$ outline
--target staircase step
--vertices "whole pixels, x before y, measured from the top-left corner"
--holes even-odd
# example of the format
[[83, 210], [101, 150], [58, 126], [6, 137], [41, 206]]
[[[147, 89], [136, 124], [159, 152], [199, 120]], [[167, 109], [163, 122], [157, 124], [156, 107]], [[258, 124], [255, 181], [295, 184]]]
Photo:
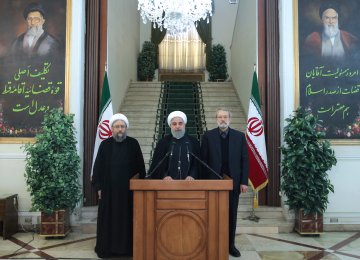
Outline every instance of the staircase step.
[[81, 210], [81, 218], [84, 220], [88, 220], [92, 221], [96, 220], [97, 216], [97, 212], [98, 208], [97, 206], [92, 206], [88, 207], [83, 207]]
[[236, 234], [248, 233], [255, 234], [262, 234], [269, 233], [267, 234], [285, 233], [289, 233], [293, 231], [294, 223], [293, 221], [287, 221], [284, 219], [265, 219], [259, 218], [258, 222], [249, 220], [247, 219], [238, 219], [237, 223]]
[[[282, 219], [284, 218], [283, 213], [283, 211], [281, 207], [275, 207], [259, 206], [258, 208], [254, 209], [254, 211], [255, 215], [256, 215], [262, 219]], [[251, 203], [248, 205], [239, 205], [238, 212], [238, 219], [247, 217], [249, 214], [249, 212], [252, 212], [252, 205]]]
[[79, 222], [77, 223], [76, 228], [80, 230], [76, 230], [84, 234], [96, 234], [97, 217], [97, 213], [98, 207], [96, 206], [93, 206], [89, 207], [82, 207], [81, 210], [81, 218]]

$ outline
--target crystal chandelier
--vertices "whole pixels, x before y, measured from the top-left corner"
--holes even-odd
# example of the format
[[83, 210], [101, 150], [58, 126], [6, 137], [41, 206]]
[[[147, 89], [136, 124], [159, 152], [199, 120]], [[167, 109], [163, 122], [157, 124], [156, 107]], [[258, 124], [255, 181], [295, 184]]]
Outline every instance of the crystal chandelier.
[[209, 23], [209, 16], [212, 16], [212, 7], [211, 0], [138, 0], [138, 8], [144, 24], [146, 24], [148, 20], [153, 23], [154, 28], [158, 27], [162, 31], [164, 27], [171, 36], [179, 33], [186, 32], [195, 22], [195, 26], [200, 19], [206, 19]]

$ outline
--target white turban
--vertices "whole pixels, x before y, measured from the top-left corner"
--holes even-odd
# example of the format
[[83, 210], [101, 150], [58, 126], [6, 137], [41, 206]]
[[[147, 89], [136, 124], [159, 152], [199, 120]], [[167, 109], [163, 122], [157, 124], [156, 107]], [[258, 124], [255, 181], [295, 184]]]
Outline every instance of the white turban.
[[129, 122], [126, 116], [120, 113], [116, 113], [118, 114], [115, 114], [111, 117], [109, 122], [109, 126], [112, 127], [113, 123], [118, 120], [120, 120], [124, 121], [128, 129], [129, 127]]
[[178, 117], [182, 118], [183, 121], [186, 126], [187, 120], [187, 116], [185, 115], [186, 114], [180, 111], [174, 111], [172, 112], [168, 115], [167, 121], [169, 126], [171, 125], [171, 120], [176, 117]]

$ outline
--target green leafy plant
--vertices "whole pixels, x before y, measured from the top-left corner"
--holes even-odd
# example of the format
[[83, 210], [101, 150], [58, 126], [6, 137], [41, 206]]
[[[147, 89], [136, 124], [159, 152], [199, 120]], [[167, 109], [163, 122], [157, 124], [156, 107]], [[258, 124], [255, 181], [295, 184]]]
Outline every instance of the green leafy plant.
[[65, 209], [73, 210], [80, 198], [81, 192], [79, 180], [80, 168], [80, 159], [76, 149], [76, 143], [73, 114], [64, 114], [62, 108], [55, 108], [45, 113], [42, 125], [43, 132], [36, 135], [35, 142], [26, 144], [23, 149], [26, 153], [25, 179], [32, 199], [32, 210], [39, 210], [49, 214], [56, 210]]
[[227, 70], [227, 66], [226, 53], [225, 48], [220, 44], [216, 44], [212, 46], [212, 49], [209, 64], [207, 68], [207, 69], [209, 73], [209, 81], [224, 80], [228, 78]]
[[282, 180], [281, 187], [288, 200], [284, 202], [288, 204], [290, 209], [297, 210], [303, 209], [305, 214], [312, 213], [322, 213], [326, 210], [328, 202], [328, 194], [335, 191], [328, 177], [327, 171], [331, 169], [337, 162], [334, 152], [330, 146], [330, 142], [324, 139], [325, 133], [320, 131], [321, 127], [321, 122], [309, 111], [305, 111], [299, 107], [294, 113], [294, 115], [286, 119], [287, 124], [284, 129], [284, 138], [285, 144], [281, 149], [283, 155], [282, 166]]
[[138, 79], [141, 81], [148, 81], [153, 79], [154, 78], [156, 62], [156, 54], [155, 45], [149, 41], [145, 41], [143, 44], [142, 50], [139, 55], [137, 65], [138, 65], [137, 70], [138, 68]]

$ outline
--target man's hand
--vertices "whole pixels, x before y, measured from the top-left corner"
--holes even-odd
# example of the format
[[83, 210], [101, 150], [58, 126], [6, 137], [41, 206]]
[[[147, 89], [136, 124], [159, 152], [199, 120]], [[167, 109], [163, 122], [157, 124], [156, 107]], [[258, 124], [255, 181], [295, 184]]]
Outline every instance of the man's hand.
[[242, 193], [246, 193], [248, 190], [248, 186], [246, 185], [240, 185], [241, 194]]
[[191, 176], [188, 176], [184, 179], [187, 180], [193, 180], [195, 179]]
[[101, 190], [98, 190], [98, 199], [101, 199]]
[[171, 176], [167, 176], [162, 180], [173, 180]]

